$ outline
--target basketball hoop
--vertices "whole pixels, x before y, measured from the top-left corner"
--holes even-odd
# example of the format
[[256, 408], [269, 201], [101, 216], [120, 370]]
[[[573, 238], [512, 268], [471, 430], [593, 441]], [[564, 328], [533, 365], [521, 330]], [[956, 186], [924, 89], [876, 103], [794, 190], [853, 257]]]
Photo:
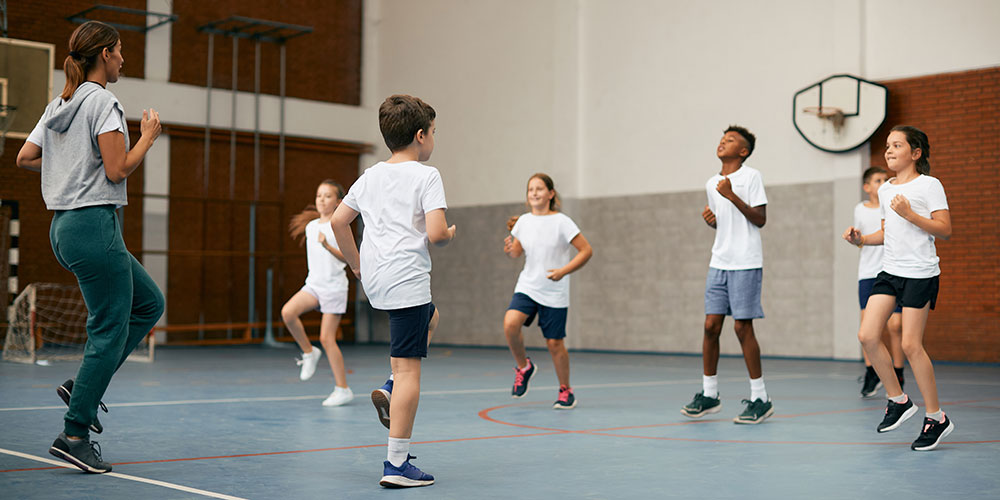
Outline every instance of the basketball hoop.
[[819, 118], [832, 122], [834, 127], [835, 132], [839, 133], [843, 126], [845, 117], [842, 109], [831, 106], [810, 106], [802, 109], [803, 113], [816, 115]]

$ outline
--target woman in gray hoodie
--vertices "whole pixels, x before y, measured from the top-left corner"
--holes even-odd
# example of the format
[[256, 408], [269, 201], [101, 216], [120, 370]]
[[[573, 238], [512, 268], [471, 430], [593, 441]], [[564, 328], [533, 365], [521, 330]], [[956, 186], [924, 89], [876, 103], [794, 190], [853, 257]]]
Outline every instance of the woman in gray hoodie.
[[68, 380], [56, 390], [69, 407], [64, 419], [64, 430], [49, 449], [50, 453], [90, 473], [110, 472], [112, 465], [102, 460], [99, 446], [89, 440], [89, 431], [103, 432], [96, 413], [103, 395], [117, 369], [161, 317], [164, 307], [163, 295], [141, 265], [126, 249], [116, 209], [126, 205], [126, 178], [136, 170], [161, 130], [158, 114], [153, 110], [144, 111], [140, 126], [141, 136], [131, 149], [124, 111], [116, 97], [104, 87], [118, 81], [124, 61], [118, 31], [107, 24], [91, 21], [76, 28], [69, 41], [69, 54], [63, 63], [67, 82], [61, 95], [51, 102], [19, 152], [16, 160], [19, 167], [41, 172], [42, 197], [48, 209], [54, 211], [50, 232], [51, 245], [58, 262], [76, 276], [88, 310], [87, 339], [83, 359], [75, 380]]

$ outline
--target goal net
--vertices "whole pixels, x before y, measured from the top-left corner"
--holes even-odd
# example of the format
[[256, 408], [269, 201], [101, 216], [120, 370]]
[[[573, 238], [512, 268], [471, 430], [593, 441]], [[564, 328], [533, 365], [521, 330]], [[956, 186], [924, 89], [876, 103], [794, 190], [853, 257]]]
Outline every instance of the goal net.
[[[8, 326], [4, 342], [3, 359], [9, 361], [32, 363], [41, 360], [69, 360], [82, 359], [87, 339], [86, 326], [88, 311], [78, 286], [47, 283], [31, 283], [19, 294], [8, 311]], [[130, 355], [129, 360], [153, 362], [154, 344], [153, 335], [147, 335]]]

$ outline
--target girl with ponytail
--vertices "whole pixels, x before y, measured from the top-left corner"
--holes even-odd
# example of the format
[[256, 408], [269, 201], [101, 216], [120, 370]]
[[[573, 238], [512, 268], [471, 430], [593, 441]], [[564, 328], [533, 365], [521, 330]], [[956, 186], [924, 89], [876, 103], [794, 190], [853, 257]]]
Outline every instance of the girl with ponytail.
[[884, 418], [877, 428], [877, 432], [887, 432], [897, 428], [919, 410], [904, 392], [893, 371], [892, 359], [881, 340], [882, 329], [897, 306], [902, 306], [902, 346], [927, 408], [919, 436], [910, 447], [917, 451], [933, 450], [956, 426], [940, 408], [933, 365], [923, 346], [924, 330], [930, 309], [934, 309], [938, 293], [940, 269], [935, 244], [936, 239], [948, 240], [952, 231], [949, 208], [943, 187], [939, 180], [929, 176], [930, 145], [926, 134], [912, 126], [895, 126], [887, 138], [885, 154], [887, 165], [896, 176], [881, 185], [878, 191], [883, 229], [864, 236], [857, 228], [850, 227], [845, 236], [854, 245], [883, 245], [882, 271], [876, 276], [858, 334], [865, 352], [883, 383], [889, 400]]
[[342, 315], [346, 313], [349, 285], [345, 270], [346, 263], [332, 231], [331, 217], [345, 195], [343, 187], [330, 178], [321, 182], [316, 191], [315, 205], [308, 206], [304, 211], [292, 217], [288, 227], [291, 237], [306, 245], [308, 272], [304, 286], [285, 303], [281, 311], [282, 319], [301, 350], [300, 368], [300, 380], [306, 381], [312, 377], [323, 352], [311, 344], [299, 316], [317, 308], [321, 313], [320, 341], [326, 352], [335, 383], [334, 391], [322, 402], [322, 406], [338, 406], [346, 404], [353, 400], [353, 393], [347, 384], [344, 360], [336, 341], [337, 332]]
[[164, 309], [164, 296], [139, 262], [128, 252], [122, 238], [121, 223], [116, 209], [127, 204], [126, 178], [137, 169], [162, 129], [155, 110], [144, 111], [140, 125], [141, 136], [131, 150], [124, 110], [116, 97], [104, 87], [119, 80], [124, 61], [119, 33], [107, 24], [91, 21], [76, 28], [69, 41], [69, 54], [63, 63], [67, 81], [62, 94], [50, 103], [17, 155], [17, 166], [41, 172], [42, 197], [48, 209], [54, 211], [50, 232], [51, 246], [59, 263], [75, 274], [88, 309], [86, 354], [75, 377], [58, 386], [57, 393], [69, 407], [64, 419], [64, 429], [48, 451], [88, 473], [111, 472], [112, 465], [102, 460], [100, 448], [88, 438], [91, 431], [101, 433], [104, 429], [97, 417], [97, 407], [107, 411], [101, 400], [113, 375], [160, 318]]

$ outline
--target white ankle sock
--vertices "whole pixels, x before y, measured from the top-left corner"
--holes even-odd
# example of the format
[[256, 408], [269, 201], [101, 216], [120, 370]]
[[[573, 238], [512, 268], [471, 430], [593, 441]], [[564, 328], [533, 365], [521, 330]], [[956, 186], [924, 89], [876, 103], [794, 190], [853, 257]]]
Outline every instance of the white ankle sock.
[[389, 379], [390, 380], [394, 380], [394, 374], [391, 373]]
[[755, 379], [750, 379], [750, 383], [751, 391], [750, 400], [753, 401], [759, 399], [764, 402], [768, 402], [768, 398], [765, 387], [765, 384], [762, 377]]
[[407, 460], [410, 443], [410, 439], [394, 438], [388, 437], [387, 459], [394, 467], [399, 467]]
[[925, 413], [925, 414], [927, 418], [931, 418], [939, 422], [943, 422], [944, 420], [944, 413], [940, 408], [937, 412], [931, 413]]
[[888, 399], [893, 402], [898, 404], [902, 404], [906, 402], [907, 401], [907, 397], [905, 393], [904, 393], [899, 396], [895, 397], [889, 397]]
[[703, 396], [713, 398], [718, 398], [718, 384], [717, 375], [707, 376], [709, 375], [703, 375]]

